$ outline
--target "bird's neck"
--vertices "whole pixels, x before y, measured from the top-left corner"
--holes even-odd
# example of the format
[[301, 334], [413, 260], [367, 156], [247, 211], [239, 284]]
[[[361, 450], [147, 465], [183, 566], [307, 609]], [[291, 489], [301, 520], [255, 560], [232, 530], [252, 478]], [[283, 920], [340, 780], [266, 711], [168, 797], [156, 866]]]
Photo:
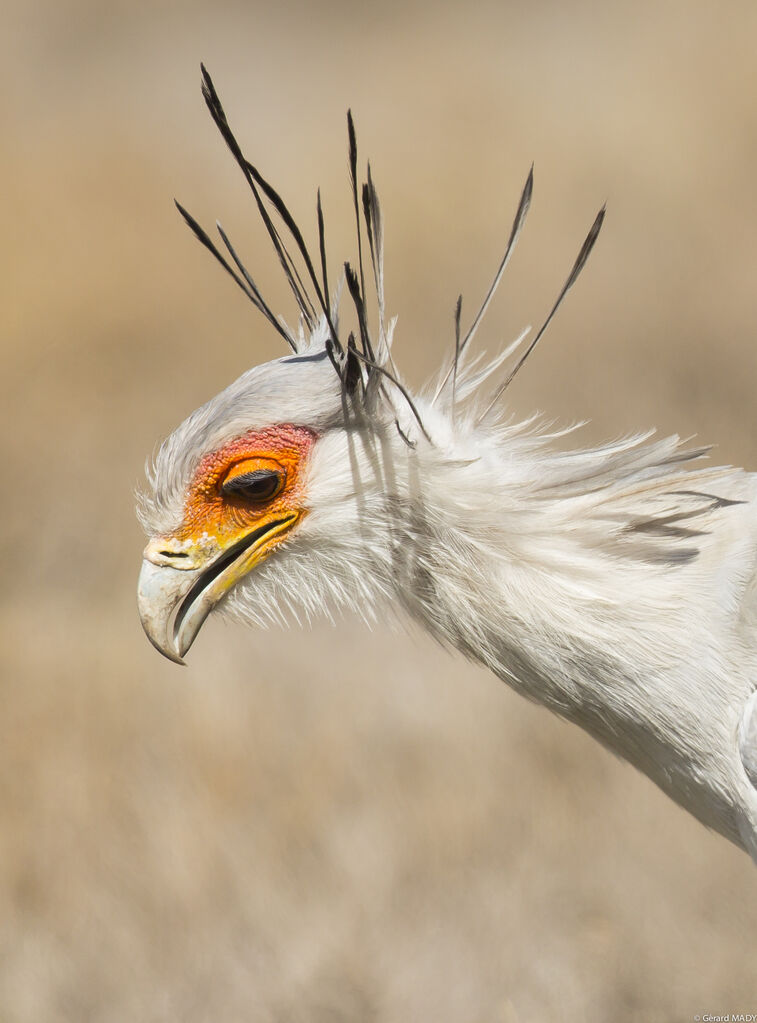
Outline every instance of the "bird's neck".
[[[485, 665], [520, 692], [579, 725], [640, 768], [685, 805], [680, 786], [692, 764], [700, 764], [717, 741], [694, 734], [695, 722], [676, 691], [695, 670], [701, 674], [705, 700], [712, 701], [712, 721], [723, 722], [718, 679], [726, 670], [711, 634], [724, 590], [710, 586], [712, 571], [700, 540], [727, 531], [749, 486], [742, 474], [690, 471], [675, 440], [555, 455], [541, 444], [479, 445], [477, 458], [444, 458], [435, 452], [410, 457], [401, 531], [391, 510], [389, 571], [399, 601], [435, 638]], [[727, 813], [716, 793], [711, 802], [688, 807], [707, 823], [724, 832]], [[726, 540], [719, 562], [721, 572], [741, 555]]]
[[[451, 461], [427, 466], [416, 474], [425, 486], [406, 506], [405, 532], [396, 537], [391, 569], [402, 604], [434, 637], [482, 663], [526, 695], [571, 718], [580, 713], [597, 679], [628, 674], [627, 658], [617, 652], [617, 641], [627, 627], [633, 635], [635, 613], [631, 591], [644, 588], [638, 584], [639, 566], [617, 560], [598, 539], [603, 508], [593, 501], [590, 511], [581, 497], [538, 497], [532, 487], [506, 486], [521, 473], [511, 462], [506, 468], [490, 457], [479, 462]], [[531, 459], [531, 468], [537, 476], [540, 466]]]

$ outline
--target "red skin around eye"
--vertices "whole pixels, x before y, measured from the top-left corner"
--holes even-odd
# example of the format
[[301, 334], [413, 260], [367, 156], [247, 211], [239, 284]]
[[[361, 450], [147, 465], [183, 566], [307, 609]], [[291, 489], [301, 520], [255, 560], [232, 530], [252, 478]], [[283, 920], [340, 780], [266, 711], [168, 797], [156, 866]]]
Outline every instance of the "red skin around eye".
[[[252, 526], [286, 512], [296, 509], [301, 512], [304, 470], [317, 435], [305, 427], [283, 424], [243, 434], [202, 459], [189, 486], [182, 526], [174, 535], [176, 540], [202, 542], [203, 538], [217, 541], [223, 546], [241, 536]], [[258, 508], [245, 506], [244, 500], [223, 497], [220, 484], [230, 475], [253, 471], [257, 468], [274, 469], [283, 472], [285, 479], [283, 487], [274, 499]]]

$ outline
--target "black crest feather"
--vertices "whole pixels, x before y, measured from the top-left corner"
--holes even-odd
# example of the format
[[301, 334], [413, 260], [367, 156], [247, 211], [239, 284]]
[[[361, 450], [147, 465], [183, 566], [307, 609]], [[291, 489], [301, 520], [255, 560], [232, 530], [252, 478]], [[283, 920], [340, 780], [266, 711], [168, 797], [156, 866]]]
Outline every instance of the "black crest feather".
[[[339, 339], [330, 302], [324, 220], [320, 189], [316, 197], [319, 273], [300, 229], [281, 195], [245, 156], [229, 122], [213, 82], [205, 66], [201, 64], [203, 97], [213, 120], [243, 174], [306, 327], [312, 333], [322, 317], [328, 327], [325, 350], [341, 381], [343, 396], [368, 402], [391, 383], [407, 404], [426, 440], [432, 441], [417, 408], [394, 368], [384, 321], [383, 224], [381, 208], [368, 163], [366, 182], [359, 184], [357, 140], [352, 110], [347, 111], [349, 173], [357, 239], [357, 268], [344, 262], [345, 281], [358, 319], [359, 345], [351, 332], [345, 345]], [[506, 249], [490, 286], [467, 332], [461, 337], [462, 295], [455, 305], [455, 348], [451, 365], [437, 389], [437, 397], [451, 379], [453, 411], [459, 364], [494, 296], [519, 237], [530, 206], [533, 189], [533, 166], [527, 177], [513, 222]], [[207, 248], [258, 310], [296, 353], [299, 344], [274, 314], [220, 224], [215, 225], [231, 262], [194, 218], [177, 202], [180, 214], [203, 246]], [[481, 418], [489, 412], [536, 346], [587, 261], [604, 219], [604, 207], [598, 214], [561, 291], [543, 325], [497, 391]], [[378, 346], [370, 336], [363, 253], [361, 209], [372, 265], [378, 312]], [[397, 430], [409, 446], [415, 446], [396, 420]]]

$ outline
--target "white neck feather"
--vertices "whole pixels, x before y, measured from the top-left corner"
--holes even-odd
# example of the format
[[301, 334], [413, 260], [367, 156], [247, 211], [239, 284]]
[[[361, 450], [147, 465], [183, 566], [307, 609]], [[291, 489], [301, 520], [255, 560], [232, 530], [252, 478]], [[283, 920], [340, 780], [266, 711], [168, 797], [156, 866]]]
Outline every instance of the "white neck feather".
[[[691, 469], [676, 437], [650, 444], [646, 438], [630, 439], [602, 449], [560, 453], [520, 426], [475, 436], [475, 457], [466, 458], [465, 444], [448, 453], [419, 445], [415, 452], [392, 443], [392, 464], [399, 481], [372, 523], [373, 571], [381, 592], [388, 592], [437, 639], [485, 665], [520, 692], [576, 723], [641, 769], [709, 825], [737, 840], [729, 792], [716, 790], [723, 772], [711, 771], [709, 760], [726, 747], [733, 716], [732, 648], [718, 645], [734, 631], [727, 617], [742, 601], [747, 565], [755, 564], [753, 530], [744, 526], [745, 515], [753, 516], [754, 482], [741, 471]], [[695, 792], [691, 779], [702, 773], [715, 788], [706, 802]]]

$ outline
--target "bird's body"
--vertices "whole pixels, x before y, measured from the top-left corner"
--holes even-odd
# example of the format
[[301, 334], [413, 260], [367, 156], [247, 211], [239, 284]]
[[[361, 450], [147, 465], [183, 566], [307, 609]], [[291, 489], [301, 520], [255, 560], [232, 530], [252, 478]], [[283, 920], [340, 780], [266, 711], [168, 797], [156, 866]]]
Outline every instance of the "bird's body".
[[[179, 661], [210, 611], [220, 603], [231, 615], [253, 624], [351, 609], [370, 619], [410, 616], [442, 643], [483, 664], [518, 691], [575, 723], [641, 770], [701, 821], [757, 856], [757, 676], [757, 477], [740, 470], [701, 468], [702, 451], [689, 451], [674, 438], [635, 437], [599, 448], [571, 449], [563, 434], [551, 434], [537, 422], [512, 424], [479, 395], [503, 361], [464, 365], [464, 351], [479, 321], [457, 345], [452, 367], [429, 394], [411, 397], [398, 379], [390, 355], [392, 326], [384, 326], [380, 213], [370, 177], [363, 198], [379, 301], [379, 328], [372, 342], [367, 327], [365, 285], [347, 270], [362, 343], [341, 343], [324, 273], [321, 313], [289, 340], [295, 353], [249, 371], [182, 424], [160, 449], [140, 514], [150, 537], [139, 588], [143, 625], [157, 647]], [[236, 145], [208, 77], [205, 96], [233, 151]], [[519, 232], [531, 196], [528, 183], [501, 272]], [[264, 182], [239, 153], [246, 176], [275, 204]], [[571, 285], [589, 250], [584, 252], [565, 288]], [[245, 284], [251, 281], [228, 246]]]

